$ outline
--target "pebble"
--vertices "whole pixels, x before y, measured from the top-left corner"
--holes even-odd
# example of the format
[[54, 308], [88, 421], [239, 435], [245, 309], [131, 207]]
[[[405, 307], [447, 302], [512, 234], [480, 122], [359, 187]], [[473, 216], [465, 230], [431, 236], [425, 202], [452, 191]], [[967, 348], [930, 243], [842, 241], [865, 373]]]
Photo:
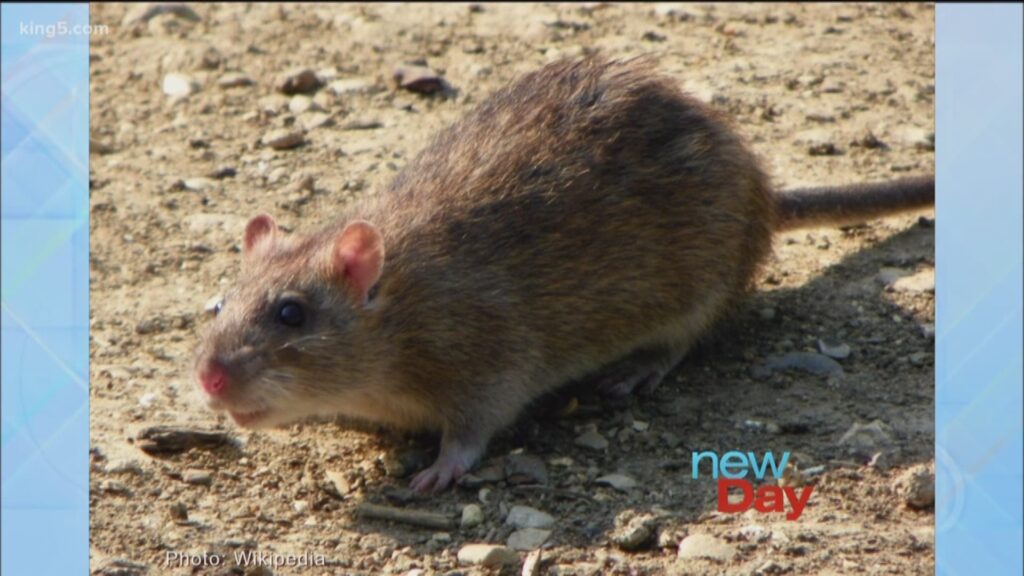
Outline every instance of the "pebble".
[[304, 135], [301, 131], [285, 129], [276, 129], [264, 135], [262, 139], [263, 144], [277, 150], [285, 150], [294, 148], [302, 145], [305, 141]]
[[121, 558], [114, 558], [104, 562], [93, 574], [100, 576], [141, 576], [149, 572], [149, 566]]
[[754, 570], [754, 576], [763, 576], [788, 573], [791, 569], [788, 565], [769, 560]]
[[230, 88], [250, 86], [254, 84], [254, 82], [250, 77], [238, 72], [229, 72], [224, 74], [218, 79], [217, 84], [223, 88]]
[[138, 461], [134, 459], [122, 458], [124, 459], [115, 459], [107, 462], [104, 469], [109, 474], [118, 474], [141, 475], [143, 472], [142, 468]]
[[315, 92], [322, 84], [320, 79], [313, 70], [307, 69], [298, 69], [289, 72], [282, 76], [277, 85], [279, 91], [287, 95], [302, 94], [307, 94]]
[[555, 522], [555, 518], [549, 514], [539, 510], [527, 506], [517, 505], [510, 510], [506, 519], [505, 523], [521, 529], [526, 528], [547, 528], [553, 526]]
[[657, 522], [655, 517], [649, 514], [637, 515], [626, 512], [619, 515], [616, 519], [616, 523], [619, 527], [611, 535], [612, 542], [621, 549], [627, 551], [635, 551], [647, 547], [654, 541], [654, 537], [657, 532]]
[[613, 473], [597, 478], [594, 482], [598, 484], [606, 485], [620, 491], [626, 492], [638, 486], [638, 482], [631, 477], [623, 474]]
[[351, 485], [346, 476], [343, 472], [335, 470], [329, 470], [325, 473], [326, 481], [324, 488], [326, 492], [331, 495], [338, 498], [342, 498], [351, 491]]
[[515, 565], [519, 563], [519, 557], [516, 552], [506, 547], [498, 545], [482, 544], [469, 544], [461, 548], [457, 555], [458, 560], [460, 564], [481, 566], [487, 568], [498, 568], [504, 566]]
[[824, 339], [818, 339], [818, 348], [821, 353], [833, 359], [842, 360], [848, 358], [851, 352], [851, 349], [849, 345], [835, 341]]
[[796, 144], [805, 147], [809, 155], [814, 156], [838, 155], [840, 152], [836, 146], [832, 134], [828, 131], [819, 129], [803, 131], [797, 135], [795, 139]]
[[867, 424], [855, 423], [841, 437], [837, 443], [841, 446], [846, 446], [849, 452], [864, 455], [874, 454], [880, 449], [892, 444], [891, 428], [883, 422], [877, 419]]
[[321, 112], [311, 112], [311, 113], [301, 115], [298, 120], [301, 127], [308, 132], [324, 126], [332, 122], [332, 117], [328, 114]]
[[158, 16], [169, 14], [182, 19], [194, 22], [200, 21], [199, 15], [190, 7], [186, 4], [182, 3], [155, 3], [147, 5], [140, 5], [131, 10], [127, 13], [122, 21], [122, 25], [128, 25], [148, 22], [150, 20]]
[[188, 510], [186, 506], [183, 502], [177, 502], [169, 506], [168, 513], [171, 519], [175, 521], [184, 522], [188, 520]]
[[183, 481], [189, 484], [209, 486], [212, 482], [212, 477], [208, 472], [194, 469], [188, 469], [183, 472], [182, 477]]
[[100, 483], [99, 487], [99, 491], [114, 494], [128, 495], [131, 492], [127, 485], [121, 482], [113, 480], [105, 480]]
[[759, 543], [767, 541], [771, 537], [772, 532], [763, 526], [754, 524], [741, 527], [738, 532], [739, 537], [746, 541]]
[[393, 75], [394, 79], [398, 86], [408, 91], [421, 94], [432, 94], [444, 90], [446, 84], [444, 79], [428, 67], [412, 65], [403, 65], [396, 68]]
[[533, 484], [547, 485], [549, 478], [546, 466], [542, 460], [535, 456], [523, 454], [511, 454], [505, 459], [504, 476], [507, 482], [512, 485]]
[[735, 556], [735, 550], [731, 545], [720, 539], [708, 534], [693, 534], [688, 536], [680, 543], [678, 551], [678, 558], [685, 559], [703, 558], [721, 561], [729, 561]]
[[911, 508], [922, 509], [931, 507], [935, 500], [935, 475], [928, 465], [921, 464], [910, 468], [898, 476], [895, 480], [893, 486], [897, 494], [905, 505]]
[[215, 184], [211, 179], [203, 177], [197, 178], [190, 178], [182, 181], [182, 185], [186, 190], [200, 192], [208, 190], [215, 186]]
[[935, 145], [935, 136], [934, 132], [922, 128], [912, 127], [907, 127], [898, 131], [899, 140], [905, 145], [921, 151], [934, 151]]
[[551, 530], [547, 530], [535, 528], [525, 528], [513, 532], [509, 537], [507, 543], [508, 547], [514, 550], [523, 551], [529, 551], [537, 549], [547, 540], [551, 533]]
[[220, 166], [208, 174], [208, 177], [214, 179], [222, 179], [235, 177], [237, 174], [237, 169], [232, 166]]
[[313, 100], [309, 96], [298, 94], [293, 96], [289, 102], [288, 107], [290, 112], [297, 115], [312, 110], [314, 107]]
[[879, 138], [874, 132], [869, 129], [866, 129], [858, 134], [851, 143], [851, 146], [860, 147], [867, 149], [883, 149], [887, 148], [886, 143]]
[[797, 369], [815, 375], [823, 376], [844, 375], [843, 368], [833, 359], [824, 355], [812, 352], [791, 352], [781, 356], [772, 356], [767, 359], [766, 367], [773, 370]]
[[293, 509], [300, 514], [307, 512], [309, 509], [309, 505], [308, 501], [302, 500], [297, 500], [292, 503]]
[[935, 337], [935, 324], [931, 323], [920, 324], [921, 333], [923, 337], [929, 340], [933, 340]]
[[883, 286], [887, 287], [891, 285], [901, 278], [909, 275], [910, 273], [906, 270], [895, 268], [890, 268], [886, 267], [879, 270], [875, 277], [876, 281]]
[[175, 73], [169, 73], [164, 76], [162, 83], [162, 90], [168, 96], [174, 98], [185, 98], [192, 94], [198, 89], [198, 85], [187, 75]]
[[909, 276], [902, 277], [894, 281], [891, 285], [892, 290], [897, 292], [914, 293], [935, 293], [935, 274], [934, 269], [926, 269]]
[[608, 440], [595, 430], [588, 430], [577, 437], [574, 441], [575, 445], [600, 451], [605, 450], [609, 445]]
[[348, 79], [335, 80], [328, 85], [328, 90], [334, 94], [340, 96], [354, 94], [362, 94], [372, 92], [375, 84], [370, 80], [359, 78], [352, 78]]
[[467, 504], [462, 510], [460, 524], [462, 528], [471, 528], [481, 524], [484, 520], [484, 514], [481, 507], [476, 504]]

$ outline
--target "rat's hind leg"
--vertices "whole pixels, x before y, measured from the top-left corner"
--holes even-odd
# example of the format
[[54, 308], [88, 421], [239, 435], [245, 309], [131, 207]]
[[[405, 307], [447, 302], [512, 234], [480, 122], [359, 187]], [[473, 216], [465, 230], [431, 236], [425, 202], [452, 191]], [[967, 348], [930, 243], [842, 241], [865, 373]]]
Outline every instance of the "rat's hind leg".
[[640, 349], [606, 366], [592, 379], [598, 391], [614, 398], [622, 398], [630, 395], [635, 391], [642, 394], [648, 394], [656, 388], [672, 368], [676, 366], [685, 354], [686, 348], [666, 345], [661, 345]]

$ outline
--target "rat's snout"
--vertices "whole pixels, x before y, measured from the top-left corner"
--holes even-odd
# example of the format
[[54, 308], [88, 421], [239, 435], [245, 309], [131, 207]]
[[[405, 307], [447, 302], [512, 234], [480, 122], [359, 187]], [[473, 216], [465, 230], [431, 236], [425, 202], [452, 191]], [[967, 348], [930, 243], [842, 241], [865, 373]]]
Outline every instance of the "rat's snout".
[[207, 363], [198, 373], [198, 380], [204, 391], [211, 396], [218, 396], [226, 393], [229, 387], [230, 379], [227, 370], [218, 362], [214, 360]]

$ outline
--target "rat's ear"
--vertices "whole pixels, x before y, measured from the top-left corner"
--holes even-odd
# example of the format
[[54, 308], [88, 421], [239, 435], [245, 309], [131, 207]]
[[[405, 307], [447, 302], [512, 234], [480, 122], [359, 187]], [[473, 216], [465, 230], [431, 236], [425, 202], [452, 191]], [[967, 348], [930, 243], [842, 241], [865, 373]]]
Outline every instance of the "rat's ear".
[[277, 229], [276, 224], [272, 217], [266, 214], [262, 214], [252, 218], [246, 226], [244, 236], [244, 252], [247, 256], [251, 254], [254, 247], [262, 241], [272, 239]]
[[331, 265], [333, 276], [347, 284], [360, 305], [365, 304], [370, 290], [380, 277], [384, 261], [384, 249], [382, 237], [376, 227], [365, 221], [358, 220], [351, 222], [336, 236], [333, 247]]

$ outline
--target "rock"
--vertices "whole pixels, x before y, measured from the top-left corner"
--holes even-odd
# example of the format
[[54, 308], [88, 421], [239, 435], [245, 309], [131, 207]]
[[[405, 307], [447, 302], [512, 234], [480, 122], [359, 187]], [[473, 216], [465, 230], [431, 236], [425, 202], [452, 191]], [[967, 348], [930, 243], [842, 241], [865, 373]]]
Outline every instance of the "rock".
[[188, 484], [208, 486], [212, 484], [212, 476], [207, 472], [195, 469], [188, 469], [183, 472], [182, 476], [182, 480]]
[[301, 146], [305, 141], [304, 133], [298, 130], [280, 129], [276, 129], [264, 135], [262, 139], [263, 144], [277, 150], [286, 150]]
[[141, 475], [143, 473], [143, 469], [137, 460], [128, 458], [123, 458], [121, 459], [113, 459], [108, 461], [103, 469], [109, 474]]
[[733, 546], [718, 538], [708, 534], [693, 534], [688, 536], [680, 543], [678, 551], [678, 558], [687, 559], [704, 558], [719, 561], [729, 561], [734, 557], [735, 553]]
[[173, 521], [184, 522], [188, 520], [188, 510], [186, 506], [183, 502], [176, 502], [169, 507], [168, 514]]
[[162, 90], [169, 97], [178, 99], [185, 98], [189, 96], [198, 90], [198, 84], [190, 77], [184, 74], [170, 73], [164, 76], [162, 83]]
[[198, 22], [202, 19], [194, 10], [184, 3], [154, 3], [146, 5], [139, 5], [126, 13], [122, 21], [122, 25], [126, 26], [144, 23], [158, 16], [169, 14], [182, 19], [193, 22]]
[[476, 504], [467, 504], [462, 510], [460, 525], [463, 528], [472, 528], [482, 523], [484, 519], [484, 514], [480, 506]]
[[131, 491], [127, 485], [122, 482], [111, 480], [104, 480], [99, 485], [99, 491], [112, 494], [123, 495], [127, 495], [131, 494]]
[[324, 485], [324, 490], [329, 494], [337, 498], [342, 498], [351, 491], [351, 485], [346, 476], [343, 472], [335, 470], [329, 470], [325, 473], [326, 481]]
[[237, 174], [237, 169], [232, 166], [220, 166], [208, 174], [208, 177], [214, 179], [222, 179], [235, 177]]
[[935, 336], [935, 324], [931, 323], [920, 324], [920, 329], [922, 336], [928, 340], [934, 340]]
[[877, 453], [881, 449], [891, 446], [893, 442], [890, 427], [883, 422], [877, 419], [867, 424], [855, 423], [845, 432], [838, 442], [839, 446], [845, 446], [850, 453], [865, 456]]
[[295, 511], [300, 514], [306, 513], [309, 509], [310, 506], [307, 500], [297, 500], [292, 502], [292, 506]]
[[802, 132], [797, 135], [795, 139], [795, 143], [806, 148], [808, 154], [812, 156], [837, 155], [841, 153], [835, 144], [834, 139], [831, 133], [825, 130], [816, 129]]
[[530, 551], [539, 548], [547, 539], [551, 535], [551, 530], [547, 530], [535, 528], [525, 528], [513, 532], [509, 537], [507, 543], [508, 547], [514, 550], [523, 551]]
[[185, 190], [201, 192], [212, 188], [216, 185], [211, 179], [203, 177], [197, 178], [190, 178], [182, 181], [182, 185]]
[[575, 445], [600, 451], [605, 450], [609, 445], [608, 440], [603, 437], [600, 433], [595, 430], [588, 430], [577, 437], [574, 441]]
[[617, 528], [612, 533], [611, 540], [619, 548], [626, 551], [636, 551], [647, 547], [654, 542], [657, 531], [657, 519], [651, 514], [635, 515], [627, 512], [619, 515], [616, 519]]
[[278, 90], [286, 95], [305, 94], [309, 94], [314, 92], [322, 86], [321, 81], [314, 71], [309, 69], [297, 69], [284, 74], [279, 80], [277, 84]]
[[907, 507], [917, 509], [925, 509], [934, 505], [935, 497], [935, 475], [928, 465], [921, 464], [912, 467], [901, 474], [895, 480], [893, 486], [896, 493]]
[[446, 88], [446, 83], [444, 79], [428, 67], [412, 65], [403, 65], [396, 68], [394, 72], [393, 77], [398, 86], [408, 91], [423, 94], [433, 94], [442, 91]]
[[902, 277], [894, 281], [891, 285], [892, 290], [897, 292], [914, 293], [935, 293], [935, 274], [934, 269], [926, 269], [909, 276]]
[[875, 276], [876, 281], [883, 286], [887, 287], [895, 283], [897, 280], [910, 274], [908, 271], [896, 268], [882, 268]]
[[844, 375], [843, 369], [835, 360], [821, 354], [810, 352], [791, 352], [781, 356], [772, 356], [767, 359], [766, 367], [773, 370], [797, 369], [815, 375], [823, 376]]
[[360, 78], [352, 78], [348, 79], [335, 80], [328, 85], [328, 90], [335, 95], [341, 96], [355, 94], [366, 94], [374, 91], [375, 83], [371, 80]]
[[851, 352], [850, 346], [846, 344], [835, 341], [823, 339], [818, 339], [818, 348], [821, 353], [833, 359], [842, 360], [848, 358]]
[[253, 80], [244, 74], [237, 72], [229, 72], [222, 75], [217, 82], [218, 86], [225, 88], [231, 88], [249, 86], [254, 84]]
[[343, 130], [371, 130], [378, 129], [383, 127], [383, 123], [377, 120], [356, 119], [345, 123], [342, 127]]
[[333, 121], [332, 117], [328, 114], [321, 112], [310, 112], [299, 117], [298, 121], [301, 127], [306, 131], [311, 131], [324, 126], [331, 124]]
[[544, 463], [541, 459], [535, 456], [523, 454], [511, 454], [505, 459], [504, 476], [506, 481], [513, 485], [533, 484], [548, 485], [548, 472]]
[[764, 576], [788, 573], [792, 569], [787, 565], [772, 561], [767, 561], [753, 571], [754, 576]]
[[121, 558], [114, 558], [103, 562], [99, 568], [91, 574], [98, 576], [141, 576], [149, 572], [149, 566]]
[[610, 486], [620, 491], [626, 492], [638, 486], [638, 482], [631, 477], [623, 474], [613, 473], [598, 478], [594, 481], [595, 483]]
[[759, 543], [765, 542], [770, 539], [772, 532], [761, 525], [754, 524], [745, 526], [739, 529], [738, 534], [739, 538], [745, 541]]
[[519, 564], [519, 557], [516, 552], [504, 546], [485, 544], [469, 544], [461, 548], [457, 555], [459, 563], [463, 565], [472, 565], [481, 566], [487, 568], [498, 568], [504, 566], [513, 566]]
[[884, 149], [888, 147], [885, 142], [878, 138], [878, 137], [874, 132], [869, 129], [865, 129], [856, 136], [850, 143], [851, 146], [869, 149]]
[[288, 105], [289, 111], [294, 114], [298, 115], [313, 109], [313, 100], [309, 96], [298, 94], [291, 98]]
[[507, 517], [505, 523], [513, 526], [517, 528], [547, 528], [553, 526], [555, 522], [555, 518], [548, 514], [539, 510], [526, 506], [517, 505], [513, 507], [509, 512]]
[[906, 127], [897, 132], [900, 142], [909, 147], [922, 151], [934, 151], [935, 145], [935, 136], [934, 132], [922, 128], [914, 127]]

